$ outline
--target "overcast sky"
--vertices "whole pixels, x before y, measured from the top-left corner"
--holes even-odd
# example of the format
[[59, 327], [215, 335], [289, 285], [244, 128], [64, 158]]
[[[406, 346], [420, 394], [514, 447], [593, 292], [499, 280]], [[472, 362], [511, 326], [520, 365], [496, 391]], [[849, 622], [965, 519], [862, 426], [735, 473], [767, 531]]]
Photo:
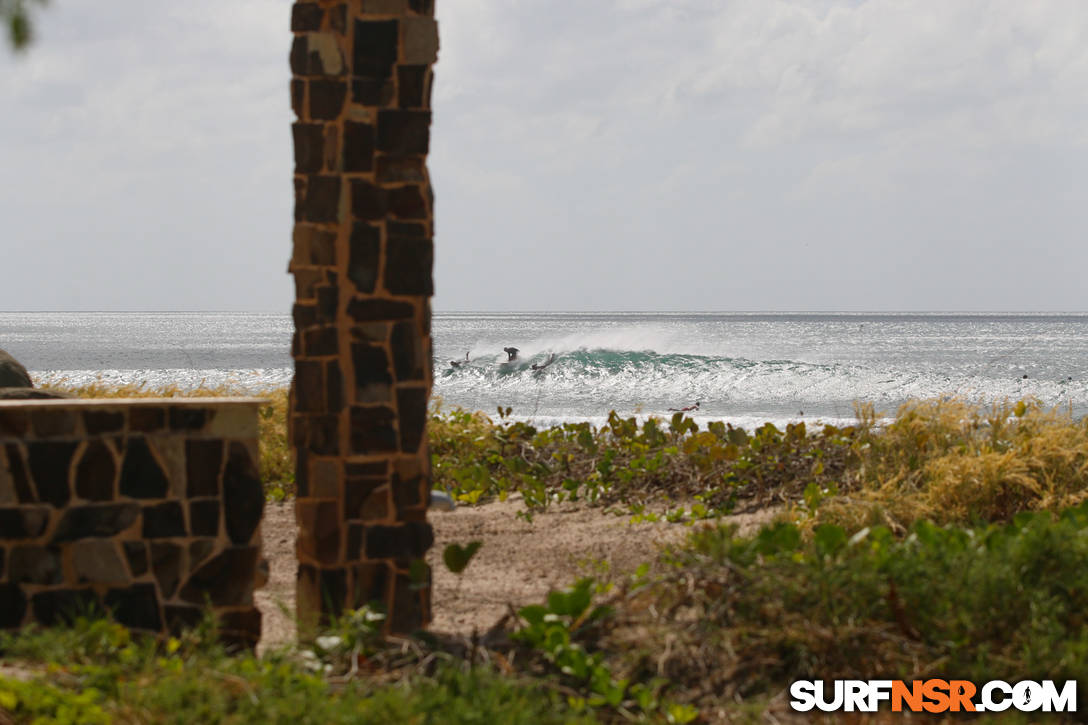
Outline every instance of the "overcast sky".
[[[437, 0], [441, 39], [430, 163], [436, 194], [436, 310], [1087, 310], [1088, 260], [1088, 3], [1081, 0], [850, 0]], [[292, 222], [289, 0], [56, 0], [38, 16], [39, 42], [21, 57], [0, 46], [0, 310], [289, 310], [294, 292], [286, 271]]]

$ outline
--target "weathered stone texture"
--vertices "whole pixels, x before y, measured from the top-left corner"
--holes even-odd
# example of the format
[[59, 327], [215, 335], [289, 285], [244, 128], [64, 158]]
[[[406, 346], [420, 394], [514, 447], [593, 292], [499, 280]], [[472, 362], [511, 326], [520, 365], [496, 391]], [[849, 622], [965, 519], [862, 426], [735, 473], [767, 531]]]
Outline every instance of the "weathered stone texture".
[[430, 547], [433, 539], [424, 514], [430, 479], [429, 456], [425, 442], [426, 406], [432, 380], [428, 299], [433, 293], [433, 201], [426, 164], [430, 135], [430, 98], [439, 40], [430, 0], [366, 0], [336, 4], [299, 0], [292, 11], [291, 104], [298, 118], [292, 129], [295, 145], [296, 226], [289, 270], [294, 274], [297, 300], [293, 311], [295, 376], [291, 393], [290, 438], [297, 451], [299, 541], [298, 608], [305, 627], [341, 611], [373, 602], [393, 611], [387, 621], [394, 632], [423, 626], [430, 619], [428, 584], [406, 591], [401, 570]]
[[252, 590], [263, 580], [258, 567], [263, 492], [256, 467], [256, 401], [211, 399], [198, 401], [118, 401], [42, 400], [0, 401], [0, 628], [22, 627], [34, 621], [52, 625], [95, 610], [106, 611], [125, 626], [156, 632], [174, 632], [199, 620], [207, 598], [228, 632], [223, 637], [228, 643], [252, 646], [260, 635], [260, 615], [252, 606]]

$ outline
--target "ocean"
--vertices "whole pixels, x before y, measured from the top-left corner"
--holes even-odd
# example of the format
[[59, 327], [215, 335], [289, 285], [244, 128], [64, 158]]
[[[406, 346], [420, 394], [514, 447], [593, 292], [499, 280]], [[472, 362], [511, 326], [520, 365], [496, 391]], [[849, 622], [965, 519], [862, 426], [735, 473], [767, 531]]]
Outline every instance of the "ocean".
[[[1088, 314], [705, 313], [436, 313], [433, 321], [435, 394], [446, 408], [457, 406], [492, 413], [508, 406], [516, 419], [546, 424], [564, 421], [603, 422], [612, 409], [621, 415], [670, 415], [670, 410], [699, 404], [696, 421], [724, 420], [748, 427], [770, 421], [778, 425], [797, 420], [847, 423], [853, 419], [854, 401], [869, 401], [887, 415], [908, 399], [959, 396], [982, 403], [1033, 397], [1047, 405], [1068, 407], [1077, 418], [1088, 414]], [[289, 315], [238, 313], [0, 313], [0, 345], [22, 361], [39, 382], [173, 384], [189, 388], [227, 384], [246, 391], [287, 385], [291, 375], [289, 349], [292, 327]], [[503, 347], [518, 347], [518, 360], [508, 364]], [[555, 361], [544, 370], [532, 370], [553, 356]], [[463, 360], [467, 352], [470, 363], [454, 367], [448, 361]]]

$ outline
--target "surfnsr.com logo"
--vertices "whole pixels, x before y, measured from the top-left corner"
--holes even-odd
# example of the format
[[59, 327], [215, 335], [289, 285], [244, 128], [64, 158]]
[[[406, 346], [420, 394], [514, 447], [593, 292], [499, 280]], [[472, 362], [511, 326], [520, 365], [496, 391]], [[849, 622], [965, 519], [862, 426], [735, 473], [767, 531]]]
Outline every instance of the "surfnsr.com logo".
[[1053, 680], [1009, 682], [994, 680], [979, 685], [965, 680], [928, 679], [908, 682], [901, 680], [802, 680], [793, 682], [790, 688], [790, 705], [795, 711], [806, 712], [815, 709], [826, 712], [876, 712], [889, 702], [891, 712], [1000, 712], [1013, 709], [1025, 712], [1077, 712], [1077, 682], [1070, 679], [1059, 686]]

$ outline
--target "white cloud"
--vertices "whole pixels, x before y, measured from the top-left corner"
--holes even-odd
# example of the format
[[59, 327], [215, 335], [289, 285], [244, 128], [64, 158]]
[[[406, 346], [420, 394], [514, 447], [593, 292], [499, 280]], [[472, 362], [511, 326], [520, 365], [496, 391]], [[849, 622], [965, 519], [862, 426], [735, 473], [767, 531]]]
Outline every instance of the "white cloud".
[[[847, 305], [852, 294], [912, 308], [965, 306], [950, 282], [957, 276], [1048, 278], [1018, 299], [1072, 308], [1064, 291], [1088, 259], [1078, 236], [1087, 222], [1083, 195], [1088, 167], [1088, 4], [1078, 0], [962, 0], [924, 3], [901, 0], [438, 0], [441, 41], [430, 166], [438, 200], [437, 309], [503, 307], [509, 299], [494, 279], [533, 270], [520, 285], [520, 306], [646, 307], [646, 289], [660, 308], [824, 308]], [[288, 0], [194, 0], [184, 3], [62, 1], [40, 14], [40, 42], [21, 60], [0, 52], [1, 137], [0, 210], [10, 261], [26, 264], [48, 256], [69, 284], [44, 290], [8, 267], [0, 270], [0, 306], [289, 308], [291, 283], [284, 273], [291, 217]], [[1030, 255], [984, 254], [982, 242], [1009, 250], [1031, 235], [1064, 252], [1067, 264], [1055, 273]], [[929, 273], [926, 304], [913, 303], [914, 282], [936, 250], [942, 253], [941, 271]], [[1011, 299], [994, 282], [989, 304], [982, 284], [980, 306], [1000, 307]], [[556, 286], [576, 292], [577, 302], [555, 300]]]

